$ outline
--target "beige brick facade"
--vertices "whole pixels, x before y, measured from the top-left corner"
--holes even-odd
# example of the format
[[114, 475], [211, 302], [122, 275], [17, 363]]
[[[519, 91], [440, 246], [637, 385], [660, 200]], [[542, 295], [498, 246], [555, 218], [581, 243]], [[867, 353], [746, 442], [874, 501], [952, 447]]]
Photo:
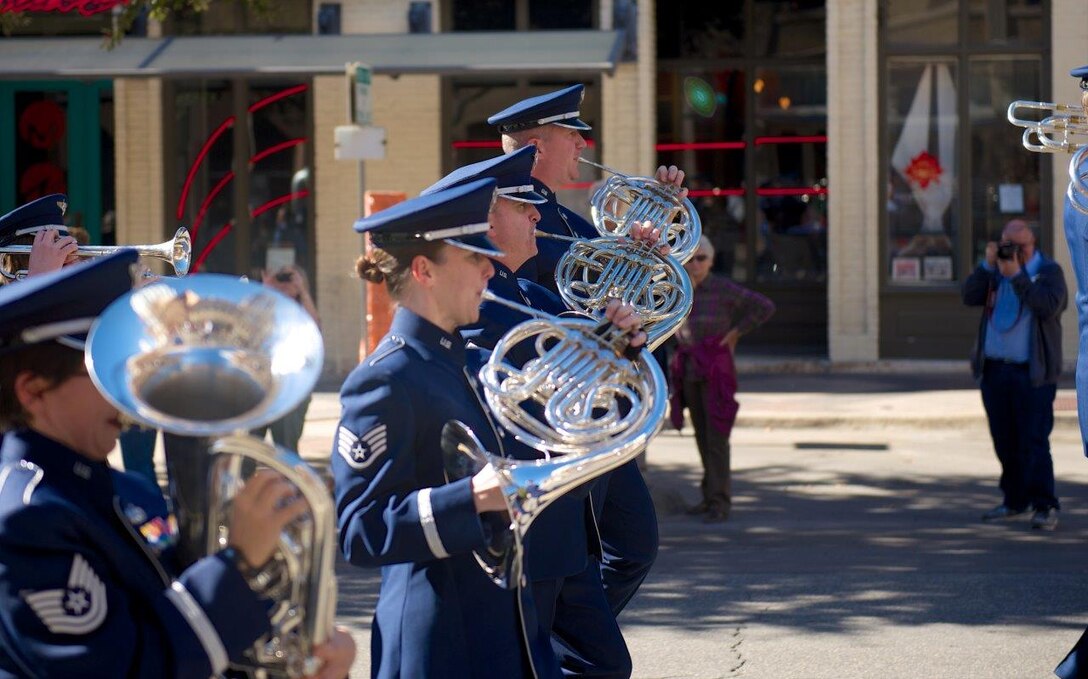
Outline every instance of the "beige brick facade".
[[316, 275], [315, 286], [326, 351], [325, 377], [332, 380], [345, 376], [357, 364], [360, 340], [364, 329], [363, 298], [363, 282], [354, 276], [354, 262], [362, 250], [362, 238], [352, 230], [351, 224], [362, 215], [359, 162], [355, 161], [338, 161], [334, 159], [334, 128], [347, 123], [349, 91], [343, 76], [319, 76], [313, 80], [314, 112], [314, 127]]
[[367, 190], [404, 191], [411, 197], [442, 177], [441, 143], [444, 126], [441, 116], [441, 80], [439, 76], [427, 75], [406, 75], [398, 77], [375, 76], [372, 85], [373, 117], [374, 125], [385, 129], [387, 142], [385, 159], [365, 162], [365, 181]]
[[[344, 34], [391, 33], [408, 33], [408, 13], [410, 0], [341, 0], [341, 29]], [[432, 24], [436, 23], [441, 11], [441, 2], [434, 0], [432, 4]], [[315, 18], [314, 25], [316, 25], [316, 13], [320, 3], [314, 3]], [[432, 30], [438, 28], [432, 25]]]
[[879, 186], [877, 28], [877, 0], [842, 0], [827, 4], [828, 144], [828, 180], [832, 198], [829, 202], [828, 256], [829, 358], [835, 362], [876, 361], [879, 348], [879, 213], [883, 192]]
[[116, 214], [117, 218], [117, 243], [149, 244], [162, 242], [167, 231], [164, 220], [163, 131], [162, 85], [159, 79], [133, 79], [119, 78], [114, 80]]

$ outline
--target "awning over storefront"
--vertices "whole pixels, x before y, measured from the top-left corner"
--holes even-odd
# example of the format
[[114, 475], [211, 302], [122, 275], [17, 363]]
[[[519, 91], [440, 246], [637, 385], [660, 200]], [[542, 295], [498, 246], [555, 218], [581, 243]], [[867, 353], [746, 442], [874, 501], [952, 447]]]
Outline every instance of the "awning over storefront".
[[113, 51], [105, 49], [100, 38], [0, 38], [0, 79], [8, 80], [137, 77], [247, 76], [285, 74], [308, 75], [344, 73], [345, 62], [367, 62], [375, 73], [389, 75], [419, 73], [450, 75], [512, 73], [580, 72], [593, 73], [614, 69], [623, 43], [621, 31], [557, 31], [553, 32], [508, 32], [354, 35], [205, 36], [156, 38], [126, 38]]

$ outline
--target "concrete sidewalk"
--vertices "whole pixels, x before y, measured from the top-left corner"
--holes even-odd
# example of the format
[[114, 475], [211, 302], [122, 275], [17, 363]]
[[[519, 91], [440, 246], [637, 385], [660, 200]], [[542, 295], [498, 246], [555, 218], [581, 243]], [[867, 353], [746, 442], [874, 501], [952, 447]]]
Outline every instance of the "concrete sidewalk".
[[[738, 428], [819, 428], [893, 426], [910, 426], [933, 428], [986, 427], [986, 418], [979, 391], [965, 373], [918, 373], [909, 371], [889, 373], [761, 373], [740, 375]], [[302, 447], [307, 457], [328, 455], [339, 412], [338, 395], [333, 392], [315, 392], [308, 414]], [[1075, 390], [1065, 381], [1055, 401], [1055, 429], [1074, 429], [1078, 427]]]

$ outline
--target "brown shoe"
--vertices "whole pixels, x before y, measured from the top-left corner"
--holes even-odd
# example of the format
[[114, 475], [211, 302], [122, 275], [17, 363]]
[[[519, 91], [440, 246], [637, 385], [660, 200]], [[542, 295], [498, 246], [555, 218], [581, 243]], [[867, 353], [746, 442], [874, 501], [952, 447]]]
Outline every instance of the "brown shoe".
[[698, 516], [707, 513], [711, 508], [709, 504], [704, 500], [685, 510], [685, 514], [692, 516]]
[[714, 523], [727, 521], [730, 513], [728, 508], [718, 507], [711, 507], [706, 513], [703, 519], [703, 523]]

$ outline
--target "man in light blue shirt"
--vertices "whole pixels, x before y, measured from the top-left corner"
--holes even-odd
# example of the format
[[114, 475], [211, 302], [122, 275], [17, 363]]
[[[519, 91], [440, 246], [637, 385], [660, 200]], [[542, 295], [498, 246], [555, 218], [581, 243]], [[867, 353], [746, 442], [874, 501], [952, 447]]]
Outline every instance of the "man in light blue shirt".
[[962, 296], [965, 305], [984, 307], [972, 362], [973, 374], [979, 382], [995, 451], [1003, 469], [999, 485], [1004, 497], [1002, 503], [982, 516], [984, 521], [1012, 520], [1033, 508], [1032, 528], [1050, 531], [1057, 527], [1060, 505], [1056, 496], [1049, 438], [1053, 425], [1053, 403], [1062, 363], [1060, 315], [1068, 303], [1062, 268], [1036, 249], [1036, 237], [1025, 221], [1016, 218], [1005, 225], [1000, 243], [988, 243], [984, 262], [964, 281]]

